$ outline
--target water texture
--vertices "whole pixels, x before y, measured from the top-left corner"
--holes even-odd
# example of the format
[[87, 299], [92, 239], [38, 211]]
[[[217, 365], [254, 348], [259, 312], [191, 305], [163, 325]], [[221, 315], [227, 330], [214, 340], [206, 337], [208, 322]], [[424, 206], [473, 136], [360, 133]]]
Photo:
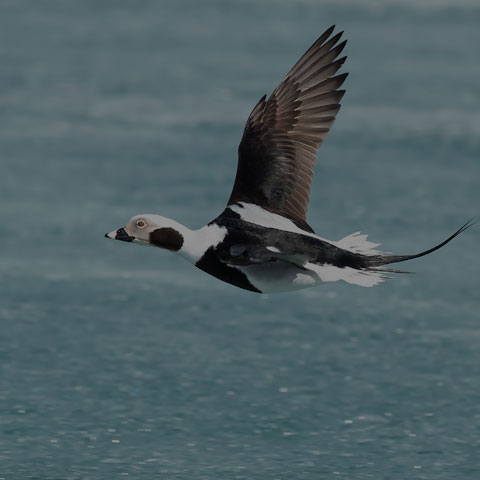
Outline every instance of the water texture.
[[258, 296], [221, 283], [167, 252], [105, 240], [104, 233], [125, 224], [132, 215], [151, 212], [174, 218], [191, 227], [201, 227], [221, 212], [230, 193], [236, 167], [236, 151], [248, 113], [262, 95], [271, 92], [291, 66], [326, 27], [335, 22], [348, 36], [347, 91], [337, 122], [320, 152], [308, 220], [320, 235], [335, 240], [360, 229], [395, 254], [414, 253], [442, 240], [480, 210], [480, 5], [477, 0], [447, 1], [185, 0], [179, 1], [1, 0], [0, 15], [0, 479], [310, 479], [474, 479], [480, 477], [480, 228], [472, 228], [439, 252], [404, 266], [416, 272], [369, 289], [338, 283], [282, 295]]

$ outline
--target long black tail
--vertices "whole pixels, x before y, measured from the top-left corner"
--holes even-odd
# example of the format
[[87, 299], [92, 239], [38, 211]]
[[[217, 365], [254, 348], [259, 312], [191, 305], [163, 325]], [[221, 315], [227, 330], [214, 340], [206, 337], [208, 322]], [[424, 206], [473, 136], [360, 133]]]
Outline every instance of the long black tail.
[[[467, 222], [452, 235], [444, 241], [434, 247], [420, 253], [412, 255], [384, 255], [373, 258], [372, 259], [371, 267], [375, 267], [389, 264], [401, 262], [421, 257], [429, 254], [439, 249], [444, 246], [467, 229], [480, 222], [480, 217], [474, 217]], [[377, 269], [379, 270], [395, 272], [402, 273], [408, 273], [410, 272], [397, 271], [386, 269]]]

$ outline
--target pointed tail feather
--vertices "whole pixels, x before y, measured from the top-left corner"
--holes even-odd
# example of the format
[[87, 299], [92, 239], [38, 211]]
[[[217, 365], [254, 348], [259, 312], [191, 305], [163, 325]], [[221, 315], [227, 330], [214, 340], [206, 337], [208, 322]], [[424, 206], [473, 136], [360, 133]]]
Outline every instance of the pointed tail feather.
[[[401, 262], [421, 257], [429, 254], [439, 249], [444, 246], [467, 229], [480, 222], [480, 217], [473, 217], [452, 235], [444, 241], [434, 247], [420, 253], [412, 255], [387, 255], [379, 256], [372, 258], [371, 267], [375, 268], [375, 267], [388, 264]], [[411, 273], [409, 272], [404, 272], [398, 271], [397, 273]], [[382, 270], [388, 271], [386, 268]]]

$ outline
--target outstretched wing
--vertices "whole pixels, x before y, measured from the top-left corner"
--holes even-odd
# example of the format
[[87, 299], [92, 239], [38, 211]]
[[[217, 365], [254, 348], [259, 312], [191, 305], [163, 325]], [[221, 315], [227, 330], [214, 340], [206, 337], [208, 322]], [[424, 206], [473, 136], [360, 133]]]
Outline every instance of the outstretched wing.
[[346, 41], [339, 43], [343, 31], [333, 36], [334, 25], [324, 32], [295, 65], [267, 100], [265, 96], [260, 99], [248, 118], [239, 148], [239, 158], [235, 182], [228, 204], [239, 202], [254, 203], [269, 211], [289, 218], [306, 230], [313, 231], [308, 225], [306, 219], [310, 190], [318, 149], [330, 131], [340, 107], [339, 103], [346, 90], [339, 90], [348, 74], [334, 76], [345, 61], [347, 57], [337, 58], [344, 48]]

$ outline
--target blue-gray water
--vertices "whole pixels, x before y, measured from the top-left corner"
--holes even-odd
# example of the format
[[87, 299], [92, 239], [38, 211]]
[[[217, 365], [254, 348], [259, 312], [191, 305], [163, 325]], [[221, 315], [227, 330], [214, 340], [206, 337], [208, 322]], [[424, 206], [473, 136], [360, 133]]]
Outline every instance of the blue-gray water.
[[259, 98], [271, 90], [316, 37], [333, 22], [346, 31], [349, 79], [339, 118], [321, 150], [308, 219], [320, 235], [334, 240], [360, 229], [391, 252], [412, 253], [432, 246], [480, 211], [480, 5], [477, 0], [425, 1], [288, 0], [240, 1], [53, 1], [2, 0], [0, 7], [0, 366], [0, 479], [333, 479], [476, 479], [480, 473], [480, 228], [472, 228], [439, 252], [404, 266], [418, 274], [394, 279], [370, 290], [340, 283], [277, 296], [258, 296], [221, 283], [169, 253], [105, 240], [104, 233], [122, 225], [134, 214], [151, 212], [174, 218], [192, 227], [200, 227], [222, 211], [236, 170], [236, 151], [246, 117]]

